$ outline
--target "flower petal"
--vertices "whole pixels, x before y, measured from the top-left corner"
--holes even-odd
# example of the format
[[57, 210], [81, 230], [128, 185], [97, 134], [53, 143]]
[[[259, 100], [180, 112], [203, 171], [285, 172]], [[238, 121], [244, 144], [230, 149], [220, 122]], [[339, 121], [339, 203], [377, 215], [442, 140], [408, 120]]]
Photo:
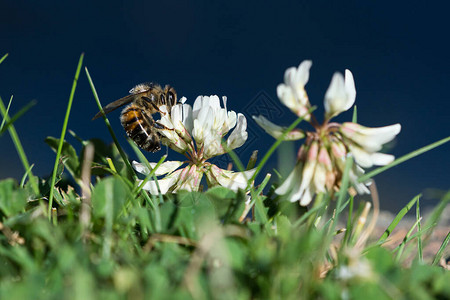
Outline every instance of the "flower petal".
[[324, 105], [326, 113], [326, 118], [330, 118], [337, 115], [342, 112], [348, 110], [354, 103], [356, 96], [356, 91], [353, 77], [352, 73], [348, 70], [346, 70], [345, 75], [345, 80], [341, 73], [337, 72], [333, 75], [330, 85], [325, 95]]
[[346, 69], [345, 72], [345, 88], [347, 95], [348, 96], [346, 106], [344, 107], [346, 111], [347, 110], [354, 104], [356, 97], [356, 90], [353, 75], [350, 70]]
[[227, 140], [227, 144], [228, 148], [233, 149], [237, 148], [243, 145], [247, 139], [248, 138], [248, 134], [246, 130], [247, 128], [247, 122], [245, 116], [239, 112], [238, 117], [237, 125], [230, 135]]
[[183, 117], [182, 118], [182, 122], [189, 133], [190, 134], [192, 134], [193, 126], [193, 115], [192, 108], [190, 105], [184, 104], [182, 106], [182, 113]]
[[[303, 167], [303, 163], [298, 161], [294, 168], [285, 180], [275, 191], [276, 194], [280, 195], [284, 195], [286, 194], [293, 189], [298, 185], [298, 187], [301, 180]], [[297, 200], [292, 201], [293, 202]]]
[[237, 117], [236, 112], [232, 111], [228, 111], [226, 120], [225, 124], [226, 128], [227, 129], [223, 131], [226, 132], [228, 132], [230, 130], [235, 126], [237, 121]]
[[215, 135], [211, 133], [212, 134], [208, 134], [203, 144], [204, 149], [203, 152], [203, 157], [204, 159], [208, 159], [215, 156], [220, 155], [225, 153], [225, 150], [222, 145], [222, 140], [221, 136], [217, 135]]
[[[157, 176], [163, 175], [172, 172], [182, 165], [185, 162], [177, 161], [168, 161], [164, 162], [156, 169], [155, 174]], [[148, 167], [143, 164], [136, 161], [132, 161], [132, 165], [135, 170], [140, 173], [145, 175], [149, 175], [150, 173]], [[150, 163], [151, 168], [155, 168], [157, 164], [158, 163]]]
[[277, 87], [277, 95], [281, 102], [286, 106], [292, 110], [290, 111], [296, 112], [297, 108], [298, 105], [293, 91], [290, 86], [288, 86], [284, 84], [279, 84]]
[[301, 97], [301, 94], [304, 93], [304, 88], [307, 83], [309, 79], [309, 71], [312, 65], [312, 60], [305, 60], [301, 62], [298, 68], [293, 67], [286, 69], [284, 76], [284, 80], [285, 84], [292, 88], [295, 93], [297, 97]]
[[314, 195], [316, 192], [314, 186], [315, 185], [308, 186], [310, 187], [306, 189], [301, 198], [299, 203], [301, 206], [305, 206], [309, 205], [312, 200]]
[[311, 145], [309, 151], [308, 149], [308, 154], [307, 159], [304, 166], [302, 176], [302, 180], [300, 190], [304, 190], [309, 186], [311, 181], [312, 181], [314, 175], [317, 162], [318, 150], [319, 150], [318, 145], [318, 143], [314, 141]]
[[309, 79], [309, 71], [312, 65], [312, 61], [310, 60], [304, 60], [299, 66], [295, 75], [295, 82], [296, 86], [300, 86], [300, 84], [303, 88], [307, 83]]
[[300, 200], [300, 205], [304, 206], [309, 204], [313, 197], [316, 191], [313, 180], [314, 180], [314, 175], [317, 163], [318, 147], [317, 142], [313, 142], [310, 147], [307, 154], [307, 159], [303, 165], [303, 161], [299, 161], [294, 169], [285, 181], [280, 187], [275, 190], [275, 193], [282, 195], [282, 194], [287, 195], [289, 201], [294, 202]]
[[381, 150], [383, 144], [387, 143], [394, 139], [396, 135], [400, 132], [401, 128], [401, 124], [396, 124], [388, 126], [373, 128], [365, 127], [356, 123], [347, 122], [342, 125], [340, 129], [342, 133], [345, 137], [350, 139], [357, 144], [369, 152], [373, 152]]
[[372, 161], [374, 165], [381, 166], [383, 166], [388, 164], [394, 161], [395, 157], [394, 155], [381, 153], [373, 153], [371, 156]]
[[307, 120], [311, 119], [308, 113], [309, 107], [309, 101], [306, 92], [303, 90], [298, 90], [296, 91], [291, 87], [284, 84], [277, 85], [277, 95], [281, 102], [286, 106], [294, 113], [299, 117], [303, 117]]
[[[161, 192], [161, 194], [166, 194], [170, 188], [176, 184], [181, 170], [179, 170], [166, 177], [162, 179], [157, 180], [159, 188]], [[156, 182], [153, 180], [148, 181], [144, 184], [143, 189], [149, 191], [151, 194], [155, 195], [159, 195], [158, 190]], [[141, 184], [142, 180], [138, 180], [138, 184]]]
[[355, 164], [353, 164], [353, 168], [349, 171], [349, 179], [355, 188], [358, 194], [370, 194], [370, 190], [365, 186], [371, 183], [361, 183], [357, 180], [365, 173], [362, 168]]
[[314, 177], [314, 181], [315, 189], [319, 192], [325, 193], [326, 192], [327, 180], [332, 170], [332, 163], [327, 150], [326, 148], [322, 146], [319, 151], [318, 158], [318, 162], [315, 169]]
[[[182, 136], [180, 136], [177, 132], [184, 134], [186, 133], [186, 129], [184, 127], [182, 123], [182, 111], [181, 104], [173, 106], [170, 114], [167, 110], [167, 106], [161, 106], [160, 109], [162, 113], [162, 118], [157, 122], [168, 128], [166, 129], [161, 129], [157, 131], [164, 137], [161, 140], [163, 144], [168, 146], [172, 149], [180, 153], [185, 153], [188, 147]], [[173, 112], [174, 118], [171, 118]], [[187, 139], [187, 137], [184, 138]]]
[[238, 189], [246, 189], [249, 181], [252, 177], [256, 171], [256, 168], [242, 172], [236, 172], [225, 170], [220, 168], [215, 165], [211, 165], [210, 171], [206, 173], [211, 183], [215, 182], [222, 186], [226, 187], [236, 192]]
[[180, 190], [194, 191], [198, 191], [203, 174], [203, 172], [202, 171], [198, 169], [196, 165], [190, 165], [181, 170], [181, 171], [177, 184], [173, 192], [176, 192]]
[[318, 192], [320, 192], [325, 193], [326, 191], [325, 187], [326, 183], [327, 175], [327, 171], [324, 165], [322, 164], [317, 164], [315, 168], [315, 170], [313, 180], [315, 188]]
[[375, 165], [381, 166], [386, 165], [392, 162], [395, 158], [393, 155], [386, 154], [380, 153], [371, 153], [361, 148], [356, 145], [349, 144], [349, 147], [354, 157], [357, 164], [364, 168], [369, 168]]

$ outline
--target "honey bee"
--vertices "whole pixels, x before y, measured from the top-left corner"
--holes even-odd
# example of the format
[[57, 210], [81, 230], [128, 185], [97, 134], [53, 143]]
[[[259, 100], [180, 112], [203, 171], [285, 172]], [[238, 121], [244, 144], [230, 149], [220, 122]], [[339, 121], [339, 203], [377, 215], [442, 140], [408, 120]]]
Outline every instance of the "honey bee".
[[[156, 113], [164, 113], [159, 110], [159, 106], [166, 105], [169, 112], [173, 106], [177, 103], [177, 95], [175, 89], [167, 84], [163, 89], [159, 84], [153, 83], [143, 83], [137, 85], [129, 91], [130, 95], [121, 98], [103, 107], [104, 114], [107, 114], [124, 105], [129, 104], [122, 110], [120, 118], [121, 124], [124, 128], [128, 136], [141, 148], [150, 152], [155, 152], [161, 149], [160, 142], [161, 136], [157, 129], [166, 129], [165, 126], [154, 121], [152, 115]], [[102, 115], [102, 110], [94, 116], [92, 120], [96, 119]]]

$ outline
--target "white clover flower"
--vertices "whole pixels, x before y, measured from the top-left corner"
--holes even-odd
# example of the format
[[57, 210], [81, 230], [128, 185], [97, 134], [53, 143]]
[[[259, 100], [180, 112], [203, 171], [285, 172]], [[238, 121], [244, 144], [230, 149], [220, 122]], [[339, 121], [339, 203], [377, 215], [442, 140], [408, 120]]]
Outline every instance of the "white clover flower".
[[[183, 102], [172, 107], [169, 113], [166, 106], [160, 107], [162, 117], [157, 122], [166, 127], [158, 131], [162, 136], [162, 143], [187, 157], [187, 161], [168, 161], [161, 164], [155, 172], [155, 176], [165, 176], [158, 180], [159, 190], [163, 194], [180, 190], [198, 191], [204, 174], [210, 186], [221, 185], [235, 191], [247, 188], [248, 180], [253, 176], [255, 169], [243, 172], [235, 172], [221, 169], [215, 165], [208, 162], [207, 159], [223, 154], [244, 144], [248, 137], [247, 128], [247, 120], [243, 114], [237, 114], [233, 111], [228, 111], [226, 107], [227, 97], [223, 97], [224, 107], [221, 107], [219, 96], [198, 96], [193, 106], [185, 104], [185, 97]], [[155, 180], [150, 180], [142, 187], [154, 194], [159, 194]], [[148, 168], [137, 162], [132, 162], [135, 170], [147, 176], [150, 172]], [[230, 130], [232, 130], [228, 137], [224, 140]], [[154, 168], [156, 164], [152, 163], [150, 167]]]
[[[401, 130], [400, 124], [376, 128], [368, 128], [355, 123], [330, 123], [330, 119], [351, 108], [355, 102], [356, 92], [353, 76], [349, 70], [345, 70], [345, 77], [339, 73], [334, 74], [324, 99], [325, 113], [324, 122], [320, 125], [313, 116], [304, 114], [311, 107], [304, 87], [308, 81], [311, 61], [305, 61], [300, 64], [299, 69], [293, 68], [286, 69], [284, 84], [280, 84], [276, 90], [281, 102], [287, 106], [299, 117], [304, 117], [316, 130], [307, 132], [296, 128], [284, 135], [284, 140], [295, 140], [306, 137], [305, 144], [300, 148], [296, 165], [288, 177], [275, 191], [278, 195], [284, 195], [292, 202], [299, 201], [300, 205], [308, 205], [317, 193], [333, 193], [340, 188], [347, 157], [352, 156], [356, 162], [349, 172], [349, 179], [356, 192], [362, 194], [370, 192], [367, 186], [371, 182], [363, 183], [358, 182], [359, 177], [364, 174], [364, 169], [377, 165], [381, 166], [391, 163], [394, 159], [393, 155], [379, 153], [385, 143], [392, 141]], [[262, 116], [253, 116], [256, 122], [268, 133], [277, 139], [282, 137], [286, 128], [274, 124]]]

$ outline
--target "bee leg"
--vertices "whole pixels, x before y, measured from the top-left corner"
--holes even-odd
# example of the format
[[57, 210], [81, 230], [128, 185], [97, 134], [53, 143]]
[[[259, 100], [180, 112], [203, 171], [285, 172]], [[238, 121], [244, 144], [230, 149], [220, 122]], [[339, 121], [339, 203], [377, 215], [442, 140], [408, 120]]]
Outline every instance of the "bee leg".
[[158, 129], [169, 130], [174, 130], [163, 125], [158, 122], [154, 122], [153, 126]]
[[143, 96], [142, 99], [143, 99], [149, 103], [155, 110], [161, 114], [165, 114], [165, 112], [162, 112], [159, 107], [155, 104], [155, 101], [147, 97]]
[[141, 110], [141, 114], [150, 125], [157, 129], [169, 130], [173, 130], [165, 126], [158, 122], [156, 122], [151, 118], [150, 118], [144, 110]]

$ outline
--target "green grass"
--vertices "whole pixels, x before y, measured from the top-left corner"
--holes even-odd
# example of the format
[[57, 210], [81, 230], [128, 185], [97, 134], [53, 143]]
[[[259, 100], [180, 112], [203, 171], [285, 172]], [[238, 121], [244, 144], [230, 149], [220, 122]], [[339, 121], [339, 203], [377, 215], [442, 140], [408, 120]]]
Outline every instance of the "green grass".
[[[31, 186], [35, 195], [39, 195], [39, 190], [38, 185], [32, 172], [29, 162], [19, 138], [16, 130], [8, 114], [8, 111], [5, 106], [0, 96], [0, 110], [2, 114], [3, 118], [2, 124], [6, 124], [8, 125], [1, 128], [7, 128], [9, 132], [21, 161], [24, 168], [27, 174], [29, 174]], [[9, 108], [13, 97], [12, 96], [8, 105], [8, 110]]]
[[[45, 142], [57, 153], [51, 179], [36, 178], [33, 173], [13, 124], [35, 105], [30, 103], [9, 119], [9, 113], [16, 109], [11, 99], [7, 108], [0, 100], [0, 108], [3, 116], [1, 132], [9, 131], [24, 168], [24, 175], [20, 183], [12, 179], [0, 180], [0, 299], [315, 299], [450, 299], [450, 273], [440, 266], [450, 239], [449, 233], [432, 257], [424, 255], [432, 234], [450, 201], [450, 192], [446, 193], [430, 215], [423, 216], [418, 195], [408, 202], [394, 218], [381, 237], [371, 235], [367, 242], [363, 237], [370, 232], [370, 216], [375, 214], [368, 203], [349, 193], [349, 173], [354, 162], [347, 158], [340, 189], [334, 195], [320, 194], [309, 209], [299, 207], [298, 203], [289, 203], [273, 192], [277, 186], [271, 180], [271, 174], [264, 174], [259, 182], [257, 175], [280, 144], [282, 139], [276, 140], [259, 162], [254, 155], [246, 168], [258, 168], [247, 190], [234, 191], [218, 186], [198, 192], [181, 191], [175, 194], [153, 195], [142, 189], [145, 182], [156, 179], [155, 172], [167, 157], [162, 155], [153, 169], [140, 183], [106, 116], [104, 122], [114, 141], [110, 146], [97, 139], [86, 140], [69, 130], [83, 149], [79, 152], [65, 140], [72, 102], [76, 101], [75, 90], [83, 60], [82, 54], [77, 67], [60, 138], [48, 137]], [[415, 207], [415, 222], [396, 247], [385, 247], [408, 213]], [[446, 138], [398, 159], [388, 167], [376, 169], [363, 177], [364, 181], [388, 169], [447, 142]], [[151, 169], [146, 157], [134, 143], [129, 143], [140, 161]], [[102, 107], [92, 79], [85, 67], [95, 102]], [[239, 171], [245, 167], [235, 152], [229, 153]], [[87, 164], [92, 176], [88, 184], [82, 183]], [[85, 158], [85, 150], [93, 145], [94, 150], [92, 161]], [[80, 216], [87, 202], [89, 218], [82, 222]], [[90, 193], [77, 194], [80, 184], [86, 184]], [[294, 128], [302, 119], [297, 119], [289, 128]], [[71, 176], [73, 180], [68, 182], [63, 174]], [[356, 107], [352, 118], [356, 122]], [[253, 213], [243, 219], [249, 210]]]
[[62, 129], [58, 147], [56, 154], [55, 164], [53, 169], [51, 182], [50, 186], [51, 186], [50, 190], [48, 210], [48, 215], [49, 221], [52, 217], [51, 213], [53, 202], [54, 187], [55, 185], [57, 173], [58, 166], [60, 162], [61, 153], [66, 133], [73, 100], [74, 98], [76, 87], [81, 69], [84, 56], [84, 52], [80, 57], [79, 60], [74, 79], [72, 87], [70, 94]]

